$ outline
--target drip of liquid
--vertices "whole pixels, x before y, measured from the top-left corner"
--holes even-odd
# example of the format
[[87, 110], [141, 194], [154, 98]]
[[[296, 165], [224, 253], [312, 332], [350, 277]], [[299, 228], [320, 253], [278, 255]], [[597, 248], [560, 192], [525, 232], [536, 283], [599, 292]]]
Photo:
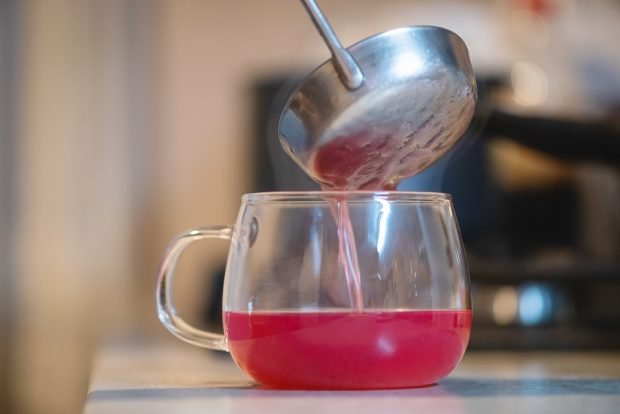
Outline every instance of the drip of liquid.
[[360, 313], [363, 309], [363, 294], [361, 284], [361, 275], [354, 233], [350, 217], [348, 204], [345, 198], [340, 200], [330, 201], [331, 205], [332, 213], [336, 219], [339, 243], [339, 260], [344, 269], [345, 277], [347, 284], [347, 289], [352, 307]]
[[[378, 153], [386, 144], [363, 144], [363, 140], [356, 136], [338, 138], [323, 146], [315, 154], [313, 163], [315, 175], [320, 181], [324, 190], [334, 189], [375, 190], [393, 191], [398, 183], [398, 179], [389, 177], [386, 163]], [[329, 201], [331, 210], [337, 224], [339, 243], [339, 261], [344, 271], [351, 307], [359, 312], [363, 312], [363, 294], [360, 269], [350, 211], [345, 197]], [[352, 183], [350, 179], [354, 176], [359, 178]]]
[[341, 311], [301, 312], [224, 312], [224, 324], [230, 350], [237, 364], [260, 383], [268, 387], [296, 389], [377, 389], [414, 387], [432, 384], [449, 374], [459, 362], [465, 350], [469, 337], [472, 316], [469, 310], [403, 310], [375, 311], [367, 310], [363, 312]]

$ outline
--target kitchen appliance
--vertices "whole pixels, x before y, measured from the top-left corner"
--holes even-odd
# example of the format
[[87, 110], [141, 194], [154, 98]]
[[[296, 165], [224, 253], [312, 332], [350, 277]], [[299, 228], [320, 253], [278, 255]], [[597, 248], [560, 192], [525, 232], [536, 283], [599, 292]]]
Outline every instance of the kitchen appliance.
[[[620, 131], [611, 123], [515, 114], [500, 106], [493, 96], [507, 85], [501, 76], [478, 79], [479, 100], [472, 125], [457, 147], [425, 172], [402, 183], [400, 188], [451, 193], [463, 235], [470, 267], [474, 312], [471, 347], [499, 349], [620, 349], [620, 311], [616, 299], [620, 293], [620, 249], [616, 248], [620, 242], [620, 222], [617, 213], [620, 179], [618, 171]], [[294, 74], [258, 81], [254, 89], [256, 190], [319, 189], [289, 158], [276, 139], [278, 117], [285, 99], [299, 79]], [[491, 166], [490, 148], [501, 138], [544, 151], [551, 158], [564, 160], [571, 165], [587, 165], [599, 173], [578, 174], [572, 180], [545, 188], [508, 190], [501, 187]]]

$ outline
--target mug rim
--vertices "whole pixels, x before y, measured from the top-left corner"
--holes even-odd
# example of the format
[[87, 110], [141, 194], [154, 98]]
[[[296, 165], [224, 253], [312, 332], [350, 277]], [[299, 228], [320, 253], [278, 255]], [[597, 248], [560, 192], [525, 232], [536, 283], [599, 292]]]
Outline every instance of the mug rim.
[[348, 201], [378, 201], [376, 200], [407, 202], [448, 202], [452, 200], [452, 195], [447, 193], [433, 192], [395, 191], [332, 190], [325, 191], [317, 190], [310, 191], [278, 191], [247, 193], [242, 196], [243, 203], [260, 202], [278, 203], [283, 202], [326, 202], [332, 199], [341, 200], [344, 198]]

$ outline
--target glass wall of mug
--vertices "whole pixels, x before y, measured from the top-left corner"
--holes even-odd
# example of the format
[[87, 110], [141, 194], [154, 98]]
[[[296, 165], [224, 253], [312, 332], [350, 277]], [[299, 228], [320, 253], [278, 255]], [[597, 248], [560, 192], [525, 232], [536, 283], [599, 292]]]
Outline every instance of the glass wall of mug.
[[458, 226], [449, 195], [437, 193], [306, 192], [302, 193], [263, 193], [246, 195], [233, 234], [229, 256], [223, 309], [229, 311], [355, 309], [356, 290], [361, 296], [361, 306], [366, 309], [470, 309], [469, 279]]

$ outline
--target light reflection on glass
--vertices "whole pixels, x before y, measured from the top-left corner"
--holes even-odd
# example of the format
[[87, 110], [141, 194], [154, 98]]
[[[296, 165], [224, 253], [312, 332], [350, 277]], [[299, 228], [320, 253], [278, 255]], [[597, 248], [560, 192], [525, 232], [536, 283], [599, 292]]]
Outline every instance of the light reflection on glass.
[[382, 205], [380, 212], [377, 246], [377, 251], [380, 255], [384, 248], [388, 231], [388, 222], [389, 216], [391, 212], [391, 207], [388, 201], [380, 198], [375, 199]]

